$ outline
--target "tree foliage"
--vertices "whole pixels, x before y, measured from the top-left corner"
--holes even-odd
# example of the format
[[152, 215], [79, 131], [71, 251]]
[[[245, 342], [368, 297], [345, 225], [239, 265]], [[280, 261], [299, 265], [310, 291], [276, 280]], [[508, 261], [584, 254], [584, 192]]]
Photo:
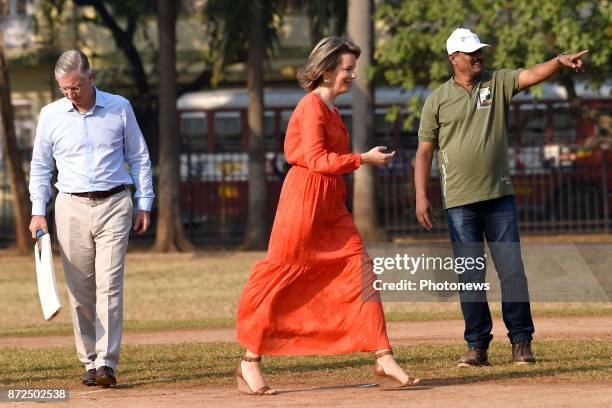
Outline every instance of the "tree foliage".
[[306, 12], [310, 22], [310, 36], [314, 46], [321, 38], [334, 35], [338, 36], [344, 32], [347, 25], [348, 11], [348, 0], [320, 0], [318, 1], [305, 1], [297, 2], [298, 6], [306, 7]]
[[[21, 154], [18, 146], [14, 122], [14, 113], [11, 98], [11, 83], [9, 73], [4, 54], [4, 22], [0, 17], [0, 137], [4, 153], [9, 184], [14, 211], [16, 249], [21, 253], [29, 253], [31, 241], [27, 232], [28, 221], [31, 207], [28, 198], [26, 179], [22, 165]], [[7, 0], [0, 0], [0, 15], [6, 15]]]
[[[214, 60], [213, 83], [217, 83], [222, 79], [223, 71], [227, 66], [235, 63], [247, 61], [247, 56], [249, 48], [250, 21], [254, 12], [255, 2], [247, 0], [237, 0], [229, 2], [225, 0], [208, 0], [204, 10], [205, 30], [210, 41], [209, 47]], [[278, 33], [281, 20], [280, 9], [284, 2], [279, 0], [262, 1], [263, 25], [264, 23], [263, 36], [265, 52], [268, 57], [274, 54], [275, 49], [278, 44]]]
[[[156, 10], [155, 2], [132, 0], [72, 0], [76, 6], [91, 6], [97, 11], [93, 18], [82, 17], [85, 21], [93, 23], [106, 28], [110, 31], [117, 46], [129, 62], [130, 75], [136, 87], [138, 98], [145, 100], [150, 99], [150, 89], [145, 70], [145, 65], [141, 53], [135, 46], [134, 37], [140, 24], [153, 16]], [[139, 101], [135, 100], [135, 105], [139, 105]]]
[[[228, 65], [246, 61], [249, 47], [249, 23], [254, 11], [254, 2], [247, 0], [237, 0], [229, 2], [225, 0], [208, 0], [204, 9], [205, 29], [210, 42], [210, 48], [214, 65], [214, 78], [213, 82], [218, 83], [222, 78], [223, 71]], [[268, 0], [262, 2], [264, 31], [263, 35], [265, 52], [267, 60], [275, 56], [279, 43], [279, 32], [285, 15], [289, 14], [297, 9], [303, 10], [309, 18], [311, 40], [313, 44], [319, 41], [322, 37], [332, 35], [339, 35], [345, 30], [347, 21], [347, 0], [319, 0], [315, 1], [293, 0]]]
[[596, 87], [612, 75], [612, 2], [608, 0], [545, 0], [541, 1], [525, 0], [449, 0], [442, 2], [385, 1], [378, 10], [377, 15], [387, 29], [386, 35], [377, 51], [377, 58], [380, 65], [379, 71], [392, 84], [399, 85], [408, 90], [420, 86], [436, 88], [452, 74], [451, 65], [446, 60], [446, 39], [456, 27], [470, 28], [479, 35], [482, 41], [493, 45], [492, 49], [485, 51], [485, 63], [491, 68], [511, 68], [528, 67], [553, 58], [562, 52], [574, 52], [584, 49], [590, 50], [586, 74], [578, 76], [571, 72], [563, 71], [556, 78], [559, 83], [566, 87], [570, 100], [575, 96], [575, 78], [586, 81]]

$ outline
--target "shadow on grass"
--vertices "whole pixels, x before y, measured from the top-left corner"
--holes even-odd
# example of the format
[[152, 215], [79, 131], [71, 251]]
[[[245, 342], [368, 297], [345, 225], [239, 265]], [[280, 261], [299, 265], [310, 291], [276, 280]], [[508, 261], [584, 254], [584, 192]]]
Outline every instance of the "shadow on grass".
[[[365, 384], [352, 384], [332, 386], [326, 386], [310, 387], [290, 389], [286, 390], [282, 390], [276, 389], [278, 395], [285, 394], [305, 392], [311, 392], [328, 391], [348, 389], [355, 389], [374, 388], [378, 389], [378, 384], [372, 383]], [[393, 392], [404, 391], [414, 391], [419, 390], [430, 389], [431, 387], [420, 385], [412, 386], [400, 389], [388, 390]]]

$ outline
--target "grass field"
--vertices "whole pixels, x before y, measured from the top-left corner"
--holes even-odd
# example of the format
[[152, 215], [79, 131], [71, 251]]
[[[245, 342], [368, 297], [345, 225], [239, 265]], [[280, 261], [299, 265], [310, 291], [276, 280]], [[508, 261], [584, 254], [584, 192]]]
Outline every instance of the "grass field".
[[[125, 279], [124, 306], [125, 330], [130, 331], [162, 330], [180, 328], [213, 328], [233, 326], [238, 298], [253, 263], [265, 255], [261, 252], [225, 252], [221, 251], [171, 255], [140, 252], [128, 254]], [[65, 285], [59, 256], [56, 256], [56, 271], [64, 309], [52, 322], [44, 322], [38, 300], [34, 267], [31, 257], [3, 256], [0, 265], [0, 311], [0, 336], [25, 336], [72, 333]], [[413, 320], [461, 319], [458, 303], [454, 302], [390, 302], [385, 304], [388, 321]], [[596, 302], [534, 303], [532, 309], [535, 316], [567, 316], [612, 315], [612, 303]], [[500, 316], [500, 302], [491, 302], [493, 315]]]
[[[261, 252], [219, 252], [171, 255], [137, 252], [128, 254], [125, 281], [125, 331], [160, 331], [141, 335], [148, 340], [156, 336], [169, 338], [168, 342], [151, 344], [125, 341], [117, 374], [120, 386], [113, 390], [84, 387], [79, 382], [84, 369], [77, 359], [70, 337], [63, 337], [65, 346], [49, 347], [47, 334], [72, 334], [65, 284], [60, 262], [56, 267], [64, 309], [52, 322], [44, 322], [39, 304], [33, 263], [30, 257], [0, 256], [0, 334], [11, 347], [0, 347], [0, 388], [67, 388], [71, 390], [66, 406], [75, 407], [107, 405], [127, 407], [158, 406], [253, 406], [254, 402], [235, 391], [235, 370], [243, 350], [232, 339], [232, 329], [222, 342], [204, 338], [213, 331], [203, 330], [185, 341], [179, 336], [190, 331], [168, 332], [172, 329], [233, 327], [238, 297], [254, 262], [265, 255]], [[563, 322], [533, 344], [538, 363], [532, 366], [512, 365], [510, 347], [503, 336], [497, 336], [490, 349], [491, 367], [460, 369], [455, 363], [465, 350], [459, 331], [447, 340], [435, 342], [394, 341], [394, 352], [403, 368], [424, 380], [418, 392], [391, 396], [357, 386], [374, 382], [372, 373], [373, 357], [371, 353], [358, 353], [342, 356], [292, 357], [264, 358], [263, 368], [269, 382], [282, 393], [272, 404], [262, 401], [265, 406], [403, 406], [413, 399], [420, 400], [419, 406], [473, 407], [473, 394], [488, 400], [487, 406], [507, 406], [523, 391], [523, 405], [539, 408], [557, 406], [600, 406], [612, 381], [612, 343], [608, 334], [590, 316], [612, 316], [612, 303], [533, 303], [532, 308], [535, 317], [580, 316], [585, 333], [567, 334]], [[461, 319], [457, 302], [389, 302], [384, 305], [388, 321]], [[390, 325], [395, 330], [404, 325], [414, 336], [417, 326], [427, 326], [421, 334], [427, 335], [434, 325], [454, 325], [461, 322], [409, 322]], [[500, 303], [491, 302], [493, 315], [500, 316]]]
[[[523, 378], [527, 381], [534, 380], [547, 380], [579, 382], [602, 382], [612, 380], [612, 343], [605, 341], [546, 340], [534, 343], [534, 351], [539, 361], [535, 366], [516, 366], [512, 364], [508, 344], [504, 342], [493, 342], [490, 351], [491, 367], [464, 369], [456, 367], [455, 360], [464, 352], [463, 345], [438, 345], [400, 346], [395, 349], [399, 362], [412, 373], [425, 379], [428, 384], [490, 381], [501, 379]], [[188, 384], [211, 385], [232, 384], [235, 380], [234, 372], [240, 356], [240, 348], [234, 343], [185, 343], [172, 345], [152, 345], [124, 346], [120, 371], [121, 381], [123, 385], [169, 384]], [[74, 349], [67, 347], [34, 350], [26, 349], [0, 349], [0, 366], [4, 369], [0, 384], [27, 387], [76, 387], [83, 369], [74, 357]], [[372, 381], [371, 370], [373, 363], [371, 354], [359, 353], [345, 356], [292, 358], [272, 357], [265, 360], [264, 366], [271, 383], [286, 384], [290, 381], [306, 385], [328, 383], [332, 384], [367, 383]]]

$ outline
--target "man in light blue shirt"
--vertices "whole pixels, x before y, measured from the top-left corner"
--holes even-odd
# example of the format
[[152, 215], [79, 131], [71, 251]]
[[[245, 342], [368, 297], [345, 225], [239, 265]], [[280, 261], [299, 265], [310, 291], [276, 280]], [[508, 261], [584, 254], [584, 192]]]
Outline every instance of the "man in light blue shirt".
[[[34, 238], [38, 229], [48, 232], [45, 208], [51, 196], [51, 179], [54, 159], [58, 172], [57, 188], [59, 193], [55, 202], [56, 229], [69, 295], [78, 357], [87, 366], [82, 381], [85, 385], [111, 386], [116, 384], [114, 370], [119, 358], [122, 324], [124, 263], [130, 228], [138, 234], [144, 233], [150, 226], [150, 212], [154, 197], [149, 153], [130, 103], [125, 98], [98, 90], [93, 83], [93, 75], [87, 57], [79, 50], [68, 50], [61, 55], [55, 66], [55, 77], [65, 97], [46, 106], [41, 110], [32, 157], [29, 186], [32, 204], [32, 219], [29, 227]], [[127, 186], [134, 183], [137, 209], [134, 216], [131, 194]]]

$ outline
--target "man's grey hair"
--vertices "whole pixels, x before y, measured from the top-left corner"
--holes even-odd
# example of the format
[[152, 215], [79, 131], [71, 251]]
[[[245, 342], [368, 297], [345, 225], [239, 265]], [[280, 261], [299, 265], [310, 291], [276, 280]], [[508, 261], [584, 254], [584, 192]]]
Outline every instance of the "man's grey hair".
[[56, 62], [54, 73], [56, 80], [77, 71], [84, 77], [89, 76], [92, 72], [87, 56], [79, 49], [70, 49], [63, 52]]

